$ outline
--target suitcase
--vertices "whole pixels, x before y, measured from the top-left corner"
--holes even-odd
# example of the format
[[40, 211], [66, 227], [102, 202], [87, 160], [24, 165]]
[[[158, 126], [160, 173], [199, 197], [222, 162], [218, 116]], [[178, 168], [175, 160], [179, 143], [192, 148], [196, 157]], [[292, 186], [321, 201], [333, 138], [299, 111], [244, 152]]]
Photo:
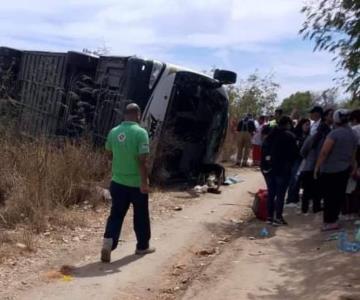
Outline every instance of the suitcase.
[[267, 203], [268, 191], [263, 189], [259, 189], [255, 196], [252, 209], [257, 219], [258, 218], [259, 220], [266, 221], [267, 219]]

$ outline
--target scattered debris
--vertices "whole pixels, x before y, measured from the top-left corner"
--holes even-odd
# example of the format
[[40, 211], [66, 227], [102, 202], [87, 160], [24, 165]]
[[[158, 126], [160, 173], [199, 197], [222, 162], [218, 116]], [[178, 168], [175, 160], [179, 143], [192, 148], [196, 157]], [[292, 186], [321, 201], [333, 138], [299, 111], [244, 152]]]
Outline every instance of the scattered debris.
[[258, 251], [258, 253], [249, 253], [249, 256], [261, 256], [265, 255], [262, 251]]
[[16, 247], [17, 247], [21, 249], [27, 249], [27, 246], [25, 244], [21, 243], [16, 243]]
[[339, 238], [339, 234], [337, 233], [333, 233], [335, 234], [331, 234], [327, 239], [326, 237], [326, 241], [332, 241], [340, 239]]
[[231, 185], [243, 182], [245, 181], [237, 176], [234, 177], [227, 177], [225, 181], [224, 180], [224, 185]]
[[256, 240], [256, 238], [251, 236], [250, 238], [249, 236], [249, 240]]
[[209, 188], [207, 185], [202, 186], [198, 185], [194, 187], [194, 189], [195, 193], [199, 193], [197, 194], [203, 193], [207, 193]]
[[214, 248], [210, 249], [205, 249], [197, 251], [195, 254], [201, 256], [208, 256], [216, 254], [216, 249]]
[[58, 279], [62, 278], [63, 274], [62, 276], [61, 272], [52, 270], [53, 271], [49, 271], [44, 274], [45, 279], [52, 280]]
[[64, 275], [62, 278], [63, 281], [65, 282], [69, 282], [73, 280], [73, 277], [69, 275]]
[[189, 279], [190, 278], [186, 278], [182, 280], [181, 283], [184, 284], [188, 283]]
[[232, 219], [230, 220], [232, 223], [239, 224], [243, 224], [244, 222], [245, 221], [238, 219], [240, 220], [236, 219]]
[[219, 239], [217, 243], [222, 245], [227, 243], [231, 240], [230, 239], [229, 237], [224, 237], [220, 239]]
[[217, 194], [221, 194], [222, 192], [216, 188], [208, 188], [208, 192], [210, 193]]
[[63, 265], [60, 269], [60, 273], [63, 275], [70, 275], [74, 273], [75, 267], [73, 266], [67, 265]]
[[183, 269], [187, 266], [184, 264], [179, 264], [174, 267], [177, 269]]

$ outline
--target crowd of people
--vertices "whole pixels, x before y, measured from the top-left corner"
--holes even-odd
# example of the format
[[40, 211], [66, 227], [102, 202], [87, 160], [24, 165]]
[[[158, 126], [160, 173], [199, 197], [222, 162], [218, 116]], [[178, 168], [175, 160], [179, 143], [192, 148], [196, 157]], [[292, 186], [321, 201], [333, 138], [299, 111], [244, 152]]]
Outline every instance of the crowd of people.
[[290, 206], [298, 206], [303, 214], [308, 214], [310, 209], [315, 213], [323, 212], [323, 231], [338, 230], [340, 213], [346, 218], [360, 214], [360, 108], [352, 111], [344, 109], [324, 109], [318, 105], [309, 110], [309, 118], [298, 119], [284, 115], [281, 109], [276, 110], [273, 118], [261, 116], [256, 120], [249, 113], [237, 123], [237, 149], [236, 166], [241, 167], [247, 167], [251, 148], [252, 152], [253, 165], [259, 166], [264, 177], [268, 191], [267, 207], [268, 223], [275, 226], [288, 225], [283, 216], [283, 211], [285, 203]]

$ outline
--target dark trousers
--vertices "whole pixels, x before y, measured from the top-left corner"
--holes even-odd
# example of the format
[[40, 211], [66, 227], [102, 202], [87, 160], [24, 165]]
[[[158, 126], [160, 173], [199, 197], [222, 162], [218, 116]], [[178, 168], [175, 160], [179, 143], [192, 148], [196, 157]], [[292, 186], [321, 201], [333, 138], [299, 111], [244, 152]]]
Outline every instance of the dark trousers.
[[268, 190], [268, 202], [267, 200], [268, 218], [274, 219], [274, 213], [277, 218], [282, 218], [284, 205], [284, 201], [286, 193], [288, 186], [290, 174], [286, 174], [278, 175], [274, 174], [270, 173], [264, 175]]
[[301, 208], [303, 213], [307, 213], [309, 209], [309, 204], [311, 199], [313, 202], [313, 212], [316, 213], [320, 211], [321, 211], [321, 203], [322, 195], [321, 191], [322, 189], [320, 185], [320, 181], [314, 179], [314, 171], [304, 171], [301, 175], [301, 180], [303, 188], [302, 202], [302, 206]]
[[300, 182], [298, 174], [299, 169], [302, 160], [299, 160], [294, 163], [294, 164], [291, 171], [291, 176], [290, 180], [289, 185], [287, 200], [286, 202], [289, 203], [298, 203], [299, 201], [300, 186]]
[[112, 205], [110, 215], [108, 218], [104, 236], [104, 238], [113, 238], [113, 243], [112, 250], [116, 249], [120, 236], [122, 225], [125, 217], [131, 203], [133, 205], [134, 213], [134, 228], [137, 240], [137, 249], [142, 250], [149, 248], [149, 242], [151, 235], [148, 202], [148, 195], [141, 193], [139, 188], [134, 188], [121, 185], [111, 181], [110, 191], [112, 198]]
[[338, 221], [340, 210], [342, 205], [345, 200], [346, 187], [350, 172], [348, 169], [344, 171], [335, 173], [321, 173], [321, 181], [322, 191], [324, 198], [324, 210], [323, 219], [324, 223], [334, 223]]

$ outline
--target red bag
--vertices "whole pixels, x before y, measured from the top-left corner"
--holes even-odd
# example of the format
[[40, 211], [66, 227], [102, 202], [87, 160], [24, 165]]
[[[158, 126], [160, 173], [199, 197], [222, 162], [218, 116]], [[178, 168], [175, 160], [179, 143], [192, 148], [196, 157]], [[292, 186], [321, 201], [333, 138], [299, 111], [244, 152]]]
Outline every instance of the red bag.
[[267, 203], [268, 191], [263, 189], [259, 189], [257, 193], [255, 194], [255, 198], [253, 203], [253, 207], [252, 208], [255, 215], [258, 219], [265, 221], [267, 220]]

